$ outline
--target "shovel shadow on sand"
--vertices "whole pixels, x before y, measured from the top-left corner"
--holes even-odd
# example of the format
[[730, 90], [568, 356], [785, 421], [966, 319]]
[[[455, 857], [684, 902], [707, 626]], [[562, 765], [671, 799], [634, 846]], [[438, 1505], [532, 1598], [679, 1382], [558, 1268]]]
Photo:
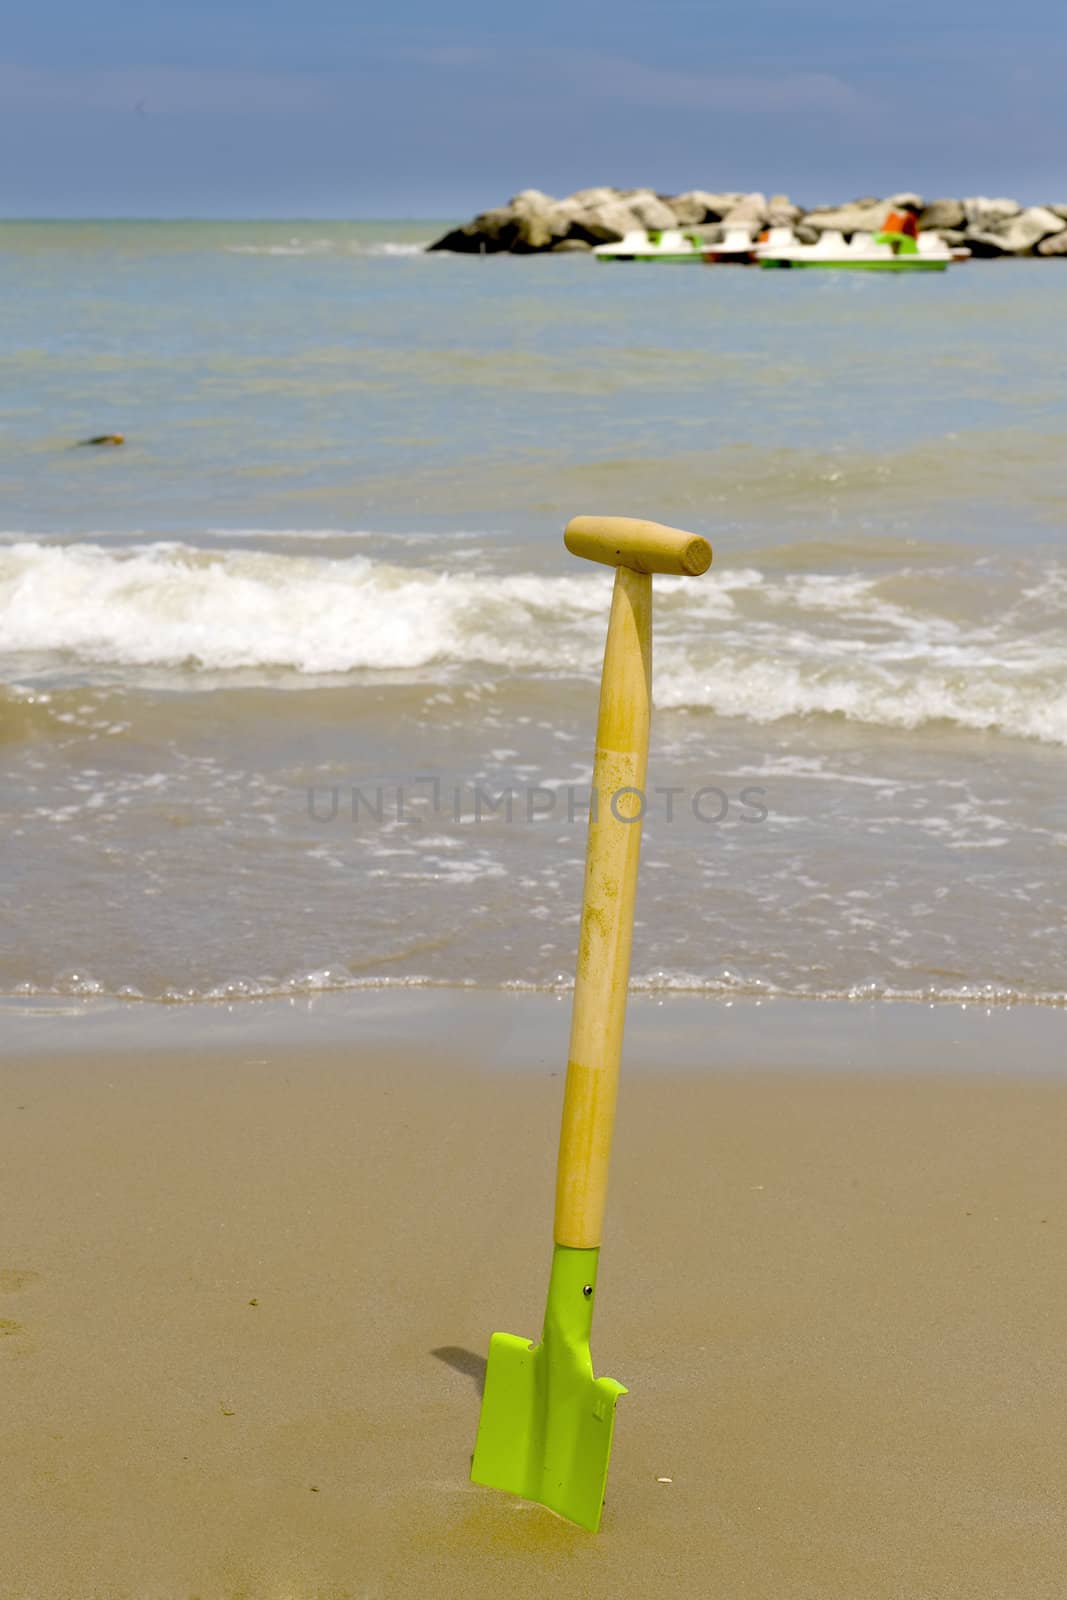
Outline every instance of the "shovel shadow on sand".
[[462, 1347], [450, 1346], [442, 1346], [432, 1350], [430, 1354], [454, 1370], [471, 1379], [480, 1395], [483, 1393], [487, 1363], [486, 1358]]

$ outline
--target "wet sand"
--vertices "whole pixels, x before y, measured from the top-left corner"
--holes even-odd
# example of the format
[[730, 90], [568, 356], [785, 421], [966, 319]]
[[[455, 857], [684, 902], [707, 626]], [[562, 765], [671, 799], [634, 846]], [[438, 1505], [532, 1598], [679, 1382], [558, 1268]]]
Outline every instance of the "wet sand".
[[430, 996], [364, 1004], [326, 1030], [303, 1014], [200, 1009], [173, 1022], [153, 1008], [17, 1021], [0, 1072], [0, 1594], [7, 1600], [340, 1600], [345, 1597], [707, 1596], [741, 1600], [1030, 1600], [1063, 1595], [1067, 1578], [1067, 1325], [1066, 1017], [1025, 1009], [983, 1020], [910, 1007], [637, 1007], [628, 1048], [593, 1349], [598, 1370], [624, 1381], [602, 1533], [590, 1537], [540, 1509], [467, 1483], [484, 1352], [492, 1328], [537, 1335], [546, 1279], [565, 1004]]

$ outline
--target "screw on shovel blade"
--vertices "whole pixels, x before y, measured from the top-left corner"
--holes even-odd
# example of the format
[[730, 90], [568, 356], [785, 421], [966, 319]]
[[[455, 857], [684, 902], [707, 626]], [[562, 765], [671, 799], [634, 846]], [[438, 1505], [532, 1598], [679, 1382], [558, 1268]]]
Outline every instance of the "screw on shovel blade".
[[589, 1344], [599, 1250], [555, 1246], [542, 1341], [538, 1344], [507, 1333], [495, 1333], [491, 1339], [478, 1435], [470, 1474], [474, 1482], [510, 1492], [541, 1504], [593, 1532], [599, 1527], [608, 1471], [617, 1398], [628, 1391], [612, 1378], [594, 1378]]

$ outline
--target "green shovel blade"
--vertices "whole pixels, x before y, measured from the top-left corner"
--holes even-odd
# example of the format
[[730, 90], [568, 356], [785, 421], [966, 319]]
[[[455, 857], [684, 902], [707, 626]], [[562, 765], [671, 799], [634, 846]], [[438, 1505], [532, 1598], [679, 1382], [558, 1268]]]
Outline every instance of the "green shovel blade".
[[593, 1532], [599, 1527], [608, 1471], [617, 1398], [628, 1391], [612, 1378], [594, 1378], [589, 1344], [599, 1251], [555, 1246], [542, 1341], [538, 1344], [501, 1332], [492, 1335], [471, 1477], [474, 1482], [507, 1491], [541, 1504]]

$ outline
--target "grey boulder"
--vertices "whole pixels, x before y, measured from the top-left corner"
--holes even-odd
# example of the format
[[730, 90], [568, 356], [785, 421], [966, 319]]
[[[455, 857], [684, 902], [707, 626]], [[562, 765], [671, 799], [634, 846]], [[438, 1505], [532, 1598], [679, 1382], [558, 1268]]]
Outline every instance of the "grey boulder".
[[755, 226], [763, 226], [767, 223], [768, 207], [766, 197], [761, 192], [753, 192], [745, 195], [734, 204], [725, 214], [722, 219], [725, 225], [730, 226], [748, 224]]
[[882, 229], [890, 212], [903, 206], [910, 205], [922, 210], [923, 198], [914, 192], [902, 191], [882, 199], [866, 196], [839, 208], [819, 208], [805, 215], [804, 222], [820, 233], [832, 229], [848, 235], [857, 232], [876, 233]]
[[594, 244], [619, 241], [628, 233], [640, 230], [643, 225], [625, 203], [618, 199], [576, 208], [572, 215], [567, 236]]
[[921, 212], [919, 224], [922, 229], [932, 230], [961, 229], [966, 221], [966, 213], [964, 203], [957, 199], [936, 199], [926, 203]]
[[579, 209], [616, 202], [624, 191], [608, 186], [586, 188], [575, 192], [564, 203], [572, 204]]
[[967, 242], [975, 255], [1030, 255], [1042, 240], [1067, 228], [1067, 223], [1046, 207], [1031, 207], [990, 227], [982, 229], [971, 228], [967, 234]]
[[984, 196], [967, 197], [963, 202], [966, 223], [969, 229], [982, 230], [992, 229], [1000, 223], [1020, 214], [1022, 208], [1017, 201], [1007, 198], [991, 198]]
[[514, 197], [509, 204], [516, 220], [516, 245], [512, 247], [531, 252], [548, 248], [565, 237], [569, 229], [571, 219], [553, 198], [536, 190], [527, 190]]
[[494, 208], [480, 214], [464, 227], [451, 231], [430, 245], [428, 249], [477, 253], [515, 252], [529, 253], [546, 248], [555, 237], [564, 237], [570, 222], [554, 216], [558, 209], [557, 202], [537, 190], [527, 190], [512, 198], [506, 206]]
[[905, 205], [911, 206], [921, 212], [924, 206], [924, 200], [922, 196], [912, 191], [903, 191], [890, 195], [887, 199], [887, 204], [892, 208], [898, 208]]
[[804, 216], [804, 224], [818, 233], [829, 230], [836, 230], [848, 235], [859, 231], [876, 232], [882, 228], [890, 209], [889, 201], [864, 199], [839, 208], [822, 208], [811, 211]]
[[801, 207], [790, 201], [789, 197], [783, 194], [777, 194], [771, 196], [767, 203], [765, 220], [767, 225], [774, 227], [792, 226], [802, 215]]
[[678, 225], [685, 227], [707, 223], [717, 223], [744, 197], [739, 193], [716, 193], [698, 190], [692, 190], [667, 198], [666, 203], [670, 208]]
[[641, 189], [625, 193], [622, 197], [622, 201], [626, 208], [637, 220], [639, 226], [647, 230], [662, 230], [677, 227], [676, 212], [650, 189]]
[[487, 248], [474, 222], [465, 226], [449, 230], [426, 247], [428, 252], [439, 251], [453, 253], [478, 253]]

